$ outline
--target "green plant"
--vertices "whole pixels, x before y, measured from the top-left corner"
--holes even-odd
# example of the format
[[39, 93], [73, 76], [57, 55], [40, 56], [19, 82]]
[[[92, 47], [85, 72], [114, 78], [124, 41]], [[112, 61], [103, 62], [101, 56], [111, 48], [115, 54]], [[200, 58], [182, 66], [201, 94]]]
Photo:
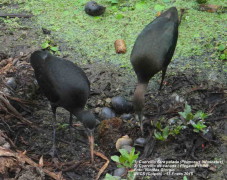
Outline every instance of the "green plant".
[[207, 0], [197, 0], [198, 5], [199, 4], [203, 4], [207, 2]]
[[201, 131], [204, 132], [205, 132], [205, 128], [207, 127], [204, 123], [203, 121], [200, 121], [196, 123], [192, 123], [192, 125], [194, 128], [194, 132], [198, 132], [197, 133]]
[[227, 58], [227, 50], [225, 45], [223, 44], [222, 44], [218, 46], [218, 51], [220, 52], [219, 59], [224, 60], [226, 60]]
[[174, 136], [180, 133], [180, 131], [185, 127], [181, 125], [176, 125], [178, 126], [173, 126], [170, 130], [169, 134]]
[[188, 122], [191, 120], [199, 120], [197, 119], [201, 120], [199, 119], [203, 120], [208, 117], [208, 114], [205, 113], [201, 111], [198, 111], [194, 114], [192, 113], [191, 106], [186, 103], [185, 102], [185, 107], [183, 112], [178, 112], [178, 114], [182, 117]]
[[185, 104], [184, 112], [179, 112], [179, 115], [186, 120], [187, 123], [192, 125], [194, 129], [195, 132], [199, 132], [201, 131], [205, 133], [206, 131], [205, 127], [206, 128], [207, 127], [204, 123], [205, 118], [209, 117], [207, 116], [209, 115], [201, 111], [198, 111], [194, 114], [192, 113], [191, 106], [186, 103]]
[[159, 12], [159, 11], [163, 11], [165, 8], [165, 6], [158, 4], [157, 3], [154, 7], [155, 10]]
[[154, 132], [154, 135], [156, 139], [163, 141], [165, 141], [168, 137], [170, 135], [174, 136], [180, 133], [180, 131], [185, 127], [182, 125], [175, 125], [167, 126], [164, 128], [162, 128], [162, 126], [160, 122], [158, 122], [156, 123], [156, 127], [159, 131], [158, 133], [156, 129]]
[[41, 48], [44, 49], [50, 50], [50, 51], [55, 53], [59, 53], [59, 50], [58, 45], [57, 47], [53, 41], [48, 39], [49, 40], [47, 40], [41, 44]]
[[112, 176], [112, 175], [107, 173], [104, 178], [104, 180], [134, 180], [135, 178], [135, 176], [134, 171], [128, 171], [127, 178], [128, 179], [123, 179], [120, 177], [116, 176]]
[[112, 176], [112, 175], [107, 173], [104, 178], [104, 180], [119, 180], [121, 178], [117, 176]]
[[62, 129], [66, 129], [69, 125], [70, 124], [64, 123], [57, 123], [57, 128], [58, 130]]
[[185, 176], [184, 175], [183, 180], [188, 180], [187, 176]]
[[161, 132], [157, 132], [155, 129], [154, 134], [154, 135], [156, 139], [163, 141], [167, 139], [169, 135], [169, 126], [167, 126], [163, 129], [161, 129]]
[[110, 5], [115, 5], [119, 3], [119, 0], [108, 0], [106, 1], [112, 4]]
[[182, 116], [187, 122], [191, 120], [192, 118], [193, 120], [193, 115], [191, 111], [191, 106], [186, 103], [185, 102], [185, 107], [183, 112], [178, 112], [178, 114]]
[[135, 154], [135, 148], [132, 148], [131, 152], [129, 154], [127, 150], [123, 149], [119, 149], [119, 151], [121, 154], [120, 156], [114, 155], [116, 156], [111, 156], [111, 159], [119, 164], [116, 166], [121, 167], [132, 168], [135, 163], [135, 160], [138, 159], [139, 155], [139, 153]]

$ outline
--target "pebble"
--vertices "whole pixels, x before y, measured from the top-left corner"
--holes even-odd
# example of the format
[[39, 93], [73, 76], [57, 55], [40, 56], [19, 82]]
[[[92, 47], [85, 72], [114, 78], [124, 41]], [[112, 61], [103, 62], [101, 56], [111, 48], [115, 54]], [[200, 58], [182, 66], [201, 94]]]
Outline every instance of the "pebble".
[[107, 107], [103, 107], [100, 112], [99, 114], [100, 118], [104, 120], [105, 119], [110, 119], [114, 117], [116, 117], [116, 116], [115, 112], [111, 109]]
[[123, 136], [117, 140], [116, 144], [116, 148], [117, 150], [122, 149], [122, 147], [126, 145], [131, 146], [132, 144], [132, 139], [128, 137], [130, 136], [126, 135], [124, 136]]
[[123, 114], [119, 117], [124, 120], [129, 120], [133, 118], [134, 117], [130, 114]]
[[146, 143], [146, 139], [144, 138], [137, 138], [134, 143], [134, 146], [144, 147]]
[[16, 81], [14, 77], [12, 77], [8, 78], [8, 80], [6, 82], [7, 86], [11, 87], [13, 89], [17, 88], [15, 87], [17, 86]]
[[126, 168], [122, 167], [123, 168], [118, 168], [114, 170], [113, 176], [116, 176], [121, 177], [127, 174], [127, 172]]
[[93, 16], [97, 16], [102, 15], [105, 11], [106, 7], [99, 5], [97, 2], [93, 1], [89, 1], [85, 6], [85, 11], [88, 15]]
[[123, 113], [127, 113], [131, 111], [132, 111], [133, 107], [132, 103], [127, 101], [126, 99], [120, 96], [115, 96], [117, 97], [113, 97], [111, 101], [113, 109], [118, 113], [120, 114]]

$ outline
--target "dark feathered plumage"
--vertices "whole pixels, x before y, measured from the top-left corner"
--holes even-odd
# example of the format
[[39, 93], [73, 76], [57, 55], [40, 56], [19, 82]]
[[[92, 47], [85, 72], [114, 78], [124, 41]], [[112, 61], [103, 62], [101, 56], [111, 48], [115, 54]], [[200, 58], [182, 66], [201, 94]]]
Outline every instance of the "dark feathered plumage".
[[142, 111], [144, 104], [144, 95], [149, 81], [154, 75], [160, 71], [162, 71], [162, 79], [159, 90], [161, 89], [163, 81], [165, 76], [166, 70], [172, 58], [176, 45], [178, 37], [178, 27], [179, 23], [177, 10], [174, 6], [163, 13], [144, 28], [137, 38], [132, 51], [130, 60], [134, 70], [137, 76], [138, 82], [134, 95], [134, 107], [136, 112], [139, 117], [140, 121], [142, 121]]
[[[88, 80], [86, 75], [82, 69], [73, 63], [67, 60], [62, 59], [54, 56], [46, 51], [35, 51], [31, 56], [30, 61], [33, 68], [34, 68], [35, 76], [41, 89], [50, 102], [54, 116], [54, 125], [55, 127], [56, 115], [55, 117], [57, 107], [62, 107], [70, 112], [70, 127], [72, 123], [72, 113], [83, 123], [86, 128], [89, 135], [93, 137], [93, 131], [96, 125], [96, 121], [94, 115], [88, 111], [84, 111], [84, 108], [90, 93], [90, 84]], [[54, 145], [55, 143], [55, 128], [54, 130]], [[92, 156], [93, 159], [93, 153]]]

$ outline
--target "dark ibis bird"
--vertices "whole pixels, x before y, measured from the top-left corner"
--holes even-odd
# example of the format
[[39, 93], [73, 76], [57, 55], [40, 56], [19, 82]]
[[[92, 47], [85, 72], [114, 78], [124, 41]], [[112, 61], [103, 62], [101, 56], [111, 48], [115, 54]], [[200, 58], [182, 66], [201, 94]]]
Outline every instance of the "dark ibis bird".
[[145, 27], [139, 35], [136, 40], [133, 48], [131, 54], [130, 60], [134, 70], [137, 76], [137, 80], [138, 82], [134, 93], [133, 102], [134, 107], [138, 120], [139, 118], [142, 133], [143, 135], [143, 126], [142, 122], [143, 118], [143, 110], [145, 99], [145, 94], [149, 81], [154, 75], [160, 71], [162, 71], [162, 78], [159, 90], [161, 90], [166, 71], [169, 64], [174, 53], [175, 48], [177, 43], [178, 35], [178, 30], [179, 22], [177, 9], [175, 7], [171, 7], [166, 11], [164, 12], [158, 17]]
[[55, 137], [56, 115], [56, 111], [57, 107], [62, 107], [70, 112], [70, 117], [69, 121], [70, 127], [72, 124], [72, 115], [75, 115], [83, 124], [86, 130], [88, 137], [90, 145], [91, 157], [93, 163], [94, 156], [93, 158], [94, 138], [93, 134], [96, 124], [96, 120], [94, 115], [90, 112], [84, 110], [85, 105], [89, 96], [90, 90], [90, 84], [88, 79], [86, 75], [82, 69], [70, 61], [59, 58], [51, 54], [47, 51], [40, 50], [35, 52], [31, 55], [30, 62], [35, 72], [35, 76], [41, 89], [50, 102], [53, 114], [53, 140], [52, 155], [55, 155], [56, 151], [55, 144]]

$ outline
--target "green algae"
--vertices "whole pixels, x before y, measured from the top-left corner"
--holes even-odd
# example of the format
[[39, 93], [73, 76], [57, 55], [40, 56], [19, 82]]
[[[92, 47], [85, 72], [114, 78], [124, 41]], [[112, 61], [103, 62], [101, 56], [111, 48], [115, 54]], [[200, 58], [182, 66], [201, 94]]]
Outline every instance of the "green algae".
[[[107, 7], [104, 15], [97, 17], [88, 16], [84, 11], [84, 5], [89, 0], [69, 0], [65, 1], [61, 0], [20, 0], [20, 11], [28, 11], [35, 15], [32, 19], [37, 28], [43, 27], [52, 31], [52, 37], [55, 42], [64, 42], [65, 46], [65, 50], [71, 57], [76, 56], [81, 62], [111, 62], [125, 68], [130, 68], [130, 53], [136, 38], [143, 28], [155, 18], [157, 13], [157, 9], [166, 9], [175, 5], [178, 9], [183, 8], [187, 9], [179, 29], [179, 37], [177, 47], [173, 59], [185, 60], [182, 70], [198, 65], [204, 67], [213, 65], [220, 62], [216, 47], [220, 44], [225, 44], [226, 38], [224, 33], [226, 14], [211, 13], [198, 11], [198, 5], [195, 0], [185, 1], [180, 0], [172, 1], [156, 0], [158, 1], [140, 1], [132, 0], [130, 1], [122, 0], [117, 4], [112, 5], [109, 1], [101, 0], [97, 0], [97, 2]], [[115, 54], [114, 43], [116, 39], [124, 39], [127, 46], [127, 50], [126, 54]], [[225, 5], [224, 0], [210, 0], [208, 4]], [[195, 63], [189, 58], [192, 56], [202, 56], [197, 61], [202, 63]]]

